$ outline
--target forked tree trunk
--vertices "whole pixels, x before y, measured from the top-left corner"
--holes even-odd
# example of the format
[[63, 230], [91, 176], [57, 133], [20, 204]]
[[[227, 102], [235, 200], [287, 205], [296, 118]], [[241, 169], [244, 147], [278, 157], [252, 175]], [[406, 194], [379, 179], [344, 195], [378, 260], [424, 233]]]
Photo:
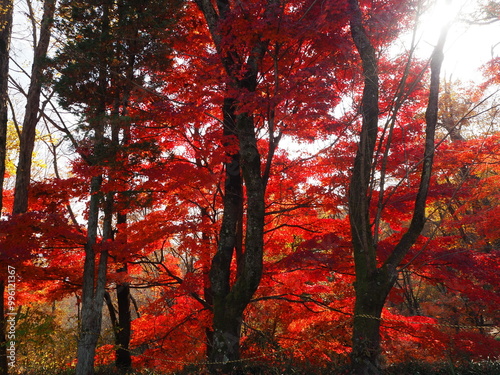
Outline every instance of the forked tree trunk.
[[431, 79], [428, 104], [426, 112], [426, 127], [425, 146], [419, 187], [415, 201], [413, 216], [409, 226], [383, 265], [377, 267], [377, 251], [374, 236], [372, 232], [370, 213], [370, 194], [371, 178], [374, 167], [374, 151], [378, 133], [378, 118], [379, 114], [378, 101], [379, 84], [376, 52], [363, 25], [363, 17], [357, 0], [349, 0], [351, 18], [350, 22], [351, 34], [362, 61], [362, 68], [364, 76], [364, 87], [361, 105], [362, 127], [349, 188], [349, 211], [356, 277], [355, 287], [356, 295], [353, 328], [351, 362], [351, 373], [357, 375], [375, 375], [381, 373], [380, 318], [387, 296], [396, 282], [399, 266], [405, 256], [416, 241], [424, 226], [426, 201], [431, 176], [434, 153], [434, 139], [437, 120], [440, 69], [443, 58], [443, 49], [448, 27], [444, 28], [431, 58]]
[[[229, 278], [220, 278], [218, 266], [220, 259], [216, 253], [211, 270], [211, 277], [213, 301], [213, 337], [211, 362], [217, 362], [211, 367], [214, 373], [221, 371], [229, 373], [238, 367], [238, 361], [240, 357], [240, 332], [243, 319], [243, 313], [259, 285], [262, 274], [264, 211], [264, 189], [260, 169], [260, 158], [257, 148], [252, 118], [246, 114], [238, 114], [236, 120], [236, 124], [239, 137], [242, 166], [242, 173], [247, 190], [247, 220], [245, 242], [245, 250], [242, 255], [235, 283], [231, 287]], [[223, 267], [230, 271], [230, 258], [225, 260]], [[221, 242], [223, 236], [221, 231]], [[235, 234], [230, 235], [235, 238]]]
[[[226, 165], [226, 180], [223, 216], [218, 248], [211, 265], [210, 276], [211, 298], [213, 302], [213, 329], [210, 335], [212, 340], [209, 346], [209, 361], [213, 363], [209, 369], [214, 373], [231, 373], [238, 364], [240, 357], [240, 334], [244, 311], [250, 301], [260, 282], [262, 274], [264, 219], [265, 210], [264, 203], [265, 186], [261, 173], [261, 161], [258, 149], [253, 116], [240, 109], [246, 103], [239, 103], [235, 98], [229, 97], [224, 102], [224, 123], [225, 135], [229, 131], [235, 134], [239, 147], [239, 153], [231, 156], [231, 160]], [[252, 92], [256, 90], [259, 64], [267, 49], [268, 41], [257, 39], [248, 57], [234, 58], [240, 53], [234, 48], [223, 45], [223, 37], [220, 33], [220, 27], [231, 10], [231, 3], [225, 0], [217, 1], [217, 10], [211, 0], [196, 0], [197, 4], [204, 15], [217, 51], [220, 55], [228, 78], [228, 93], [232, 90]], [[241, 251], [241, 230], [243, 195], [242, 180], [246, 188], [246, 229], [244, 243], [244, 251]], [[236, 254], [237, 270], [234, 285], [230, 283], [231, 261]], [[271, 4], [275, 0], [270, 0], [267, 12], [272, 8]], [[243, 69], [238, 60], [245, 61]], [[245, 76], [241, 78], [241, 71], [246, 71]]]
[[[230, 281], [232, 260], [235, 253], [241, 252], [240, 233], [241, 228], [240, 224], [243, 218], [243, 185], [240, 166], [240, 152], [234, 152], [227, 155], [229, 160], [225, 163], [225, 184], [223, 202], [223, 215], [218, 247], [217, 251], [213, 258], [209, 273], [210, 285], [209, 294], [213, 307], [213, 325], [209, 333], [209, 346], [207, 351], [209, 355], [209, 361], [213, 363], [220, 363], [239, 359], [239, 328], [241, 324], [241, 316], [229, 311], [226, 300], [231, 288]], [[235, 105], [235, 101], [226, 97], [223, 107], [224, 136], [227, 137], [226, 146], [234, 146], [229, 143], [237, 141]], [[219, 368], [215, 364], [213, 368]]]

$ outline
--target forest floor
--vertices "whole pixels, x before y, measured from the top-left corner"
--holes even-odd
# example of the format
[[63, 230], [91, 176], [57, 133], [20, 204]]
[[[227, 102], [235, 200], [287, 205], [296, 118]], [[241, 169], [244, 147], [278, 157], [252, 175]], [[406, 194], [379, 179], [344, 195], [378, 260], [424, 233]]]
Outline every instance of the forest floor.
[[[494, 361], [471, 362], [458, 365], [447, 363], [434, 364], [422, 362], [408, 362], [390, 366], [384, 370], [383, 375], [500, 375], [500, 360]], [[346, 368], [319, 367], [311, 364], [305, 364], [290, 366], [271, 366], [268, 364], [256, 364], [246, 366], [238, 370], [226, 375], [339, 375], [349, 374]], [[167, 373], [150, 370], [145, 370], [130, 372], [126, 375], [208, 375], [209, 373], [205, 368], [188, 367], [182, 370], [172, 373]], [[16, 373], [19, 375], [75, 375], [75, 369], [70, 370], [53, 371], [47, 370], [36, 370]], [[121, 375], [114, 367], [104, 367], [96, 369], [96, 375]]]

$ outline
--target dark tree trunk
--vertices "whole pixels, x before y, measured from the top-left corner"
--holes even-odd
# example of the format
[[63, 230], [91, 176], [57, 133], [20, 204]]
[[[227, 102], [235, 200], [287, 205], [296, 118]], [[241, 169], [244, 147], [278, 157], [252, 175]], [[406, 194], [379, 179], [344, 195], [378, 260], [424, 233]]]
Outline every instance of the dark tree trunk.
[[[209, 273], [210, 283], [209, 295], [213, 305], [213, 326], [209, 333], [209, 361], [214, 362], [225, 362], [232, 360], [239, 359], [239, 326], [241, 326], [241, 316], [239, 324], [235, 322], [236, 318], [234, 313], [225, 315], [229, 313], [226, 299], [231, 289], [230, 281], [231, 263], [235, 252], [241, 251], [241, 244], [238, 239], [242, 236], [238, 232], [241, 227], [243, 208], [243, 190], [240, 166], [240, 155], [238, 151], [228, 155], [229, 161], [225, 163], [225, 184], [223, 202], [223, 216], [217, 252], [213, 258]], [[226, 146], [231, 142], [237, 141], [235, 106], [233, 99], [225, 99], [223, 108], [224, 136], [227, 137]]]
[[[111, 323], [112, 324], [115, 338], [115, 344], [117, 348], [115, 352], [115, 365], [120, 372], [127, 373], [131, 368], [131, 355], [129, 350], [129, 346], [131, 333], [130, 291], [130, 287], [128, 283], [122, 283], [116, 286], [116, 290], [118, 309], [118, 316], [109, 293], [105, 291], [105, 301], [109, 312]], [[126, 272], [126, 268], [118, 271], [119, 272]]]
[[364, 278], [356, 273], [356, 282], [355, 286], [356, 296], [354, 315], [352, 343], [351, 364], [353, 374], [378, 374], [383, 363], [381, 354], [380, 325], [381, 313], [387, 296], [393, 284], [386, 274], [384, 274], [381, 270], [377, 270]]
[[45, 61], [50, 40], [51, 31], [55, 9], [56, 0], [45, 0], [40, 32], [40, 38], [34, 52], [34, 58], [31, 75], [30, 85], [28, 91], [24, 118], [20, 140], [19, 157], [16, 174], [13, 214], [17, 214], [26, 212], [28, 205], [28, 192], [30, 183], [32, 159], [36, 132], [36, 127], [40, 117], [39, 113], [40, 99]]
[[[80, 336], [78, 341], [76, 375], [94, 375], [94, 360], [97, 343], [101, 330], [103, 302], [104, 303], [108, 261], [108, 255], [106, 251], [102, 251], [99, 257], [97, 255], [94, 248], [97, 243], [99, 221], [100, 205], [104, 206], [104, 217], [102, 225], [103, 230], [102, 237], [103, 241], [112, 239], [112, 212], [113, 206], [112, 193], [103, 194], [101, 188], [104, 175], [100, 174], [91, 178], [90, 197], [87, 224], [87, 241], [85, 245], [85, 258], [83, 274], [81, 320]], [[93, 109], [93, 113], [88, 115], [88, 120], [94, 131], [93, 156], [87, 160], [92, 165], [100, 165], [104, 163], [103, 157], [109, 151], [106, 147], [105, 132], [108, 126], [107, 109], [106, 101], [109, 97], [108, 86], [109, 80], [108, 67], [103, 64], [98, 69], [99, 73], [97, 77], [99, 100]], [[110, 30], [110, 10], [111, 4], [105, 3], [102, 8], [101, 23], [101, 41], [105, 41], [109, 38]], [[98, 258], [99, 263], [96, 271], [96, 264]]]
[[[116, 343], [118, 347], [116, 351], [115, 365], [121, 372], [125, 373], [132, 369], [132, 360], [130, 351], [131, 327], [131, 293], [130, 284], [127, 282], [122, 282], [117, 285], [116, 290], [118, 309], [118, 316], [116, 336]], [[119, 213], [117, 215], [117, 225], [123, 225], [127, 223], [127, 215]], [[128, 274], [128, 269], [126, 262], [123, 267], [117, 271], [126, 274]], [[127, 242], [127, 235], [125, 230], [125, 233], [118, 232], [117, 235]], [[123, 143], [128, 143], [128, 135]]]
[[[13, 0], [2, 0], [0, 3], [0, 215], [3, 208], [3, 192], [4, 178], [6, 167], [7, 141], [8, 113], [7, 107], [9, 66], [10, 44], [12, 25]], [[7, 345], [5, 333], [6, 322], [4, 309], [5, 305], [5, 285], [4, 280], [0, 280], [0, 375], [8, 375]]]
[[221, 371], [228, 374], [236, 370], [239, 366], [238, 360], [240, 359], [240, 335], [242, 320], [242, 311], [231, 309], [227, 309], [228, 305], [227, 303], [215, 304], [214, 305], [212, 356], [210, 361], [215, 364], [210, 367], [215, 374]]
[[[222, 280], [219, 266], [229, 271], [231, 258], [226, 258], [224, 264], [219, 263], [221, 259], [216, 253], [211, 271], [211, 276], [213, 303], [213, 329], [212, 356], [209, 361], [226, 364], [229, 360], [234, 362], [224, 365], [216, 365], [212, 370], [216, 372], [221, 370], [226, 372], [238, 367], [241, 325], [243, 320], [243, 312], [250, 301], [260, 282], [262, 271], [263, 243], [264, 211], [264, 189], [260, 169], [261, 165], [253, 125], [253, 119], [246, 114], [238, 114], [236, 124], [239, 136], [243, 178], [247, 189], [247, 221], [245, 241], [245, 250], [239, 263], [238, 273], [234, 286], [229, 284], [228, 274]], [[231, 233], [221, 233], [221, 242], [224, 236], [231, 236], [236, 242], [237, 232]]]
[[[125, 373], [131, 369], [132, 360], [129, 348], [131, 334], [130, 289], [129, 282], [117, 283], [116, 289], [116, 293], [118, 308], [118, 317], [114, 325], [115, 341], [117, 348], [115, 352], [115, 365], [121, 372]], [[127, 147], [130, 141], [130, 133], [128, 125], [124, 125], [119, 121], [112, 124], [112, 147], [117, 151], [121, 146]], [[109, 233], [110, 238], [114, 240], [111, 219], [115, 210], [114, 205], [114, 200], [116, 193], [108, 192], [107, 202]], [[119, 97], [115, 102], [115, 108], [113, 112], [113, 116], [120, 117], [120, 105], [123, 104], [122, 111], [123, 116], [127, 115], [127, 107], [129, 88], [123, 93], [124, 97], [120, 102]], [[124, 225], [127, 223], [127, 215], [122, 213], [117, 213], [116, 218], [117, 226]], [[127, 243], [127, 236], [126, 231], [117, 231], [116, 234], [123, 242]], [[126, 274], [128, 270], [126, 262], [117, 272]], [[120, 130], [124, 130], [124, 136], [123, 143], [120, 145], [119, 134]]]
[[82, 291], [82, 302], [80, 335], [78, 343], [77, 358], [76, 375], [94, 375], [94, 360], [96, 347], [101, 328], [102, 316], [102, 309], [104, 298], [106, 280], [107, 262], [107, 253], [103, 252], [100, 254], [99, 263], [96, 274], [96, 261], [97, 255], [94, 249], [96, 244], [99, 218], [99, 206], [101, 199], [100, 189], [102, 182], [102, 176], [97, 176], [92, 178], [91, 185], [91, 197], [88, 217], [87, 238], [87, 242], [85, 246], [85, 256]]
[[[250, 301], [260, 282], [262, 274], [264, 219], [265, 210], [264, 203], [265, 187], [261, 172], [261, 160], [257, 145], [254, 120], [251, 114], [241, 110], [244, 104], [229, 95], [224, 102], [224, 127], [226, 134], [233, 131], [239, 144], [239, 153], [232, 155], [230, 160], [226, 165], [226, 181], [224, 201], [224, 210], [218, 248], [212, 262], [210, 271], [211, 295], [213, 302], [213, 337], [210, 349], [210, 361], [218, 364], [211, 366], [212, 372], [230, 372], [237, 365], [240, 358], [240, 333], [244, 310]], [[267, 50], [268, 42], [264, 37], [256, 35], [256, 40], [247, 56], [241, 56], [236, 46], [224, 45], [224, 36], [220, 34], [221, 27], [231, 10], [231, 4], [226, 0], [216, 1], [217, 10], [211, 0], [197, 0], [196, 2], [203, 13], [216, 48], [228, 77], [228, 92], [234, 91], [252, 92], [256, 90], [260, 62]], [[246, 188], [246, 230], [244, 238], [244, 246], [241, 245], [242, 211], [243, 200], [242, 180]], [[237, 271], [234, 284], [230, 284], [231, 261], [235, 254], [237, 262]], [[269, 17], [275, 1], [270, 0], [263, 16]], [[246, 72], [242, 78], [241, 71]]]
[[363, 25], [363, 17], [357, 0], [349, 0], [351, 18], [350, 22], [351, 34], [362, 61], [362, 68], [364, 76], [364, 87], [361, 105], [362, 126], [358, 148], [354, 163], [349, 189], [349, 210], [352, 240], [354, 255], [356, 280], [355, 284], [356, 298], [353, 327], [351, 363], [351, 374], [362, 375], [381, 374], [380, 318], [387, 296], [397, 280], [398, 267], [422, 231], [425, 221], [425, 212], [427, 193], [429, 188], [434, 152], [434, 138], [437, 119], [440, 68], [443, 57], [443, 49], [447, 28], [444, 29], [436, 46], [431, 59], [431, 80], [428, 105], [426, 113], [426, 127], [425, 148], [419, 188], [416, 197], [412, 220], [409, 227], [382, 266], [377, 267], [377, 250], [370, 219], [371, 182], [374, 165], [374, 151], [377, 138], [379, 109], [378, 104], [378, 73], [376, 52]]
[[362, 127], [349, 190], [349, 203], [350, 221], [354, 251], [356, 279], [355, 288], [356, 292], [355, 315], [353, 326], [352, 351], [351, 356], [353, 374], [377, 374], [380, 362], [380, 349], [379, 320], [385, 300], [386, 293], [381, 294], [374, 290], [381, 277], [377, 271], [376, 252], [370, 224], [369, 207], [370, 202], [369, 191], [374, 149], [377, 136], [379, 111], [378, 104], [378, 74], [376, 53], [362, 25], [362, 15], [356, 0], [350, 0], [351, 32], [352, 36], [361, 56], [365, 81], [361, 107]]
[[[116, 290], [118, 309], [118, 317], [116, 333], [116, 343], [118, 347], [116, 351], [116, 357], [115, 364], [118, 369], [123, 372], [128, 372], [131, 368], [132, 362], [129, 347], [131, 335], [131, 329], [130, 290], [130, 285], [126, 281], [117, 285]], [[117, 272], [127, 272], [127, 267], [125, 266]]]
[[2, 0], [0, 3], [0, 213], [2, 212], [3, 206], [3, 190], [4, 178], [6, 167], [7, 139], [8, 117], [8, 84], [9, 68], [10, 42], [12, 26], [12, 22], [13, 0]]
[[[130, 290], [129, 282], [117, 283], [116, 291], [118, 310], [118, 316], [116, 317], [114, 309], [108, 294], [106, 300], [109, 309], [115, 336], [115, 343], [117, 347], [115, 354], [115, 365], [121, 372], [125, 373], [131, 369], [131, 356], [129, 350], [129, 346], [131, 334]], [[114, 198], [116, 193], [110, 192], [106, 194], [106, 199], [104, 207], [103, 234], [103, 240], [114, 240], [114, 234], [112, 222], [115, 206]], [[126, 224], [126, 214], [117, 214], [117, 224]], [[127, 273], [126, 264], [116, 272]], [[116, 126], [112, 133], [117, 133], [118, 129]], [[126, 234], [122, 234], [126, 239]], [[117, 137], [115, 141], [118, 143]]]
[[[213, 308], [213, 301], [211, 289], [210, 276], [210, 255], [205, 253], [202, 258], [203, 280], [203, 296], [208, 308]], [[209, 326], [205, 328], [206, 346], [206, 358], [212, 358], [213, 338], [213, 328]], [[202, 235], [203, 242], [205, 246], [210, 246], [210, 236], [204, 231]], [[202, 221], [208, 219], [208, 212], [206, 208], [202, 208], [201, 215]]]

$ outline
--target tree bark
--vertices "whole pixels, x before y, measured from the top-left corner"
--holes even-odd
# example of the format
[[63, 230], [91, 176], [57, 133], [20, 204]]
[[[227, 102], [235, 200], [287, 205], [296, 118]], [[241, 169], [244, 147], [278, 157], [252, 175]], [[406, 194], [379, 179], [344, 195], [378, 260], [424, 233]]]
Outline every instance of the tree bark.
[[43, 16], [41, 23], [40, 36], [39, 40], [35, 48], [32, 68], [30, 85], [28, 91], [23, 124], [20, 139], [19, 158], [16, 175], [13, 214], [17, 214], [26, 212], [28, 207], [28, 192], [30, 183], [32, 159], [36, 132], [36, 127], [40, 117], [39, 112], [40, 99], [44, 67], [51, 34], [56, 0], [44, 0]]
[[428, 107], [426, 113], [426, 129], [425, 148], [419, 188], [416, 197], [412, 220], [409, 227], [382, 266], [377, 267], [377, 249], [372, 231], [370, 217], [371, 183], [374, 166], [374, 152], [378, 130], [378, 94], [379, 90], [376, 52], [363, 25], [363, 17], [357, 0], [349, 0], [351, 18], [350, 23], [351, 34], [361, 58], [364, 78], [364, 87], [361, 105], [362, 127], [349, 188], [349, 213], [354, 254], [356, 280], [355, 285], [356, 300], [354, 314], [351, 360], [351, 373], [358, 375], [371, 375], [380, 374], [381, 370], [380, 320], [383, 307], [387, 297], [397, 279], [398, 267], [419, 236], [424, 226], [426, 201], [432, 170], [434, 151], [434, 139], [437, 116], [440, 68], [443, 60], [443, 48], [448, 27], [444, 28], [431, 58], [431, 78]]
[[10, 44], [12, 25], [13, 0], [2, 0], [0, 3], [0, 213], [2, 212], [3, 206], [3, 191], [4, 177], [6, 169], [7, 139], [8, 117], [8, 86], [9, 66]]
[[[105, 301], [108, 309], [115, 338], [115, 344], [117, 348], [115, 351], [115, 365], [120, 372], [127, 373], [131, 368], [131, 355], [129, 350], [129, 346], [131, 333], [131, 322], [130, 299], [130, 285], [127, 283], [121, 283], [116, 286], [116, 291], [118, 307], [118, 316], [116, 312], [109, 293], [105, 291]], [[124, 267], [117, 272], [126, 272], [128, 268]]]
[[107, 262], [107, 253], [103, 251], [100, 255], [98, 268], [96, 273], [96, 254], [94, 248], [97, 242], [97, 237], [99, 218], [99, 206], [101, 199], [100, 189], [102, 182], [102, 176], [99, 175], [92, 178], [91, 185], [91, 194], [89, 211], [88, 215], [87, 240], [85, 247], [85, 258], [83, 278], [82, 293], [81, 325], [77, 351], [77, 358], [76, 375], [94, 375], [94, 360], [96, 347], [101, 328], [102, 316], [102, 309], [104, 298], [106, 278]]
[[[263, 240], [264, 212], [264, 189], [260, 169], [260, 156], [257, 150], [252, 118], [246, 114], [237, 115], [237, 123], [240, 145], [243, 177], [247, 190], [247, 221], [245, 241], [245, 250], [242, 257], [234, 285], [230, 285], [229, 274], [232, 257], [228, 257], [229, 247], [223, 249], [221, 244], [211, 266], [211, 279], [213, 303], [213, 340], [210, 361], [218, 364], [211, 367], [213, 372], [221, 371], [230, 372], [238, 365], [236, 361], [240, 359], [240, 333], [244, 310], [250, 301], [260, 282], [262, 274]], [[220, 241], [227, 244], [230, 239], [236, 243], [237, 232], [221, 232]], [[220, 268], [227, 269], [227, 273], [221, 273]], [[221, 257], [221, 250], [224, 250], [225, 257]], [[237, 225], [237, 221], [233, 221], [232, 225]], [[229, 360], [234, 362], [226, 365]]]
[[124, 284], [120, 284], [117, 288], [118, 307], [119, 317], [118, 346], [119, 346], [116, 352], [116, 366], [120, 371], [125, 372], [131, 369], [132, 360], [131, 359], [131, 355], [129, 350], [129, 346], [131, 334], [131, 324], [130, 301], [130, 286], [126, 283]]
[[[213, 305], [213, 326], [209, 333], [210, 344], [208, 352], [210, 362], [225, 362], [232, 360], [239, 359], [239, 328], [241, 324], [241, 317], [227, 310], [226, 298], [231, 290], [230, 280], [231, 272], [231, 263], [235, 253], [241, 252], [241, 244], [239, 240], [241, 236], [241, 223], [243, 219], [243, 184], [240, 165], [240, 151], [227, 155], [229, 159], [225, 164], [225, 185], [223, 201], [223, 215], [217, 252], [213, 257], [209, 273], [210, 285], [209, 295]], [[235, 106], [235, 100], [225, 98], [223, 108], [224, 135], [226, 139], [226, 147], [231, 142], [236, 142], [237, 138]]]
[[[102, 225], [102, 241], [112, 240], [112, 234], [113, 193], [102, 194], [101, 188], [104, 176], [100, 173], [92, 177], [90, 188], [90, 199], [87, 224], [87, 241], [85, 245], [85, 259], [83, 275], [81, 316], [82, 315], [80, 335], [78, 343], [76, 375], [93, 375], [95, 351], [101, 330], [102, 312], [105, 294], [108, 260], [108, 253], [102, 250], [98, 258], [94, 247], [97, 245], [100, 206], [103, 205], [104, 217]], [[88, 120], [94, 131], [93, 156], [87, 160], [92, 166], [99, 166], [105, 163], [105, 157], [108, 153], [105, 134], [109, 125], [109, 116], [107, 116], [107, 107], [110, 94], [108, 89], [109, 79], [109, 68], [105, 63], [98, 67], [97, 88], [99, 99], [88, 115]], [[111, 4], [107, 2], [102, 5], [100, 42], [106, 43], [110, 35], [110, 12]], [[99, 259], [99, 263], [96, 271], [96, 262]]]
[[[118, 307], [118, 317], [116, 335], [116, 343], [118, 347], [115, 354], [116, 354], [115, 365], [121, 372], [128, 372], [131, 368], [132, 362], [129, 347], [131, 335], [131, 329], [130, 290], [130, 286], [128, 282], [118, 283], [116, 290]], [[127, 272], [126, 264], [122, 269], [118, 270], [118, 272]]]
[[[209, 361], [215, 363], [210, 367], [213, 373], [220, 372], [231, 373], [238, 364], [240, 357], [240, 333], [244, 310], [250, 301], [260, 282], [262, 274], [263, 251], [264, 203], [265, 186], [261, 173], [261, 160], [257, 145], [254, 120], [251, 114], [240, 110], [242, 104], [236, 98], [226, 97], [224, 104], [224, 116], [225, 132], [232, 126], [239, 145], [239, 154], [232, 156], [230, 162], [226, 164], [226, 187], [224, 199], [224, 211], [218, 249], [213, 259], [210, 272], [211, 294], [213, 301], [213, 321], [212, 344], [209, 350]], [[216, 2], [217, 11], [210, 0], [196, 0], [197, 4], [204, 15], [217, 51], [220, 55], [223, 66], [229, 79], [228, 88], [237, 91], [255, 92], [257, 85], [257, 79], [260, 62], [267, 49], [268, 41], [258, 37], [247, 57], [238, 57], [239, 51], [234, 46], [223, 46], [223, 37], [219, 32], [219, 27], [231, 10], [229, 1], [221, 0]], [[242, 180], [246, 187], [247, 210], [246, 215], [246, 228], [243, 252], [239, 251], [238, 241], [242, 218], [241, 209], [243, 203]], [[230, 273], [231, 261], [235, 252], [237, 253], [237, 271], [235, 283], [230, 286]], [[270, 0], [264, 15], [265, 18], [274, 0]], [[241, 78], [240, 71], [246, 71], [245, 75]], [[244, 66], [236, 61], [245, 61]]]
[[[12, 26], [13, 0], [2, 0], [0, 3], [0, 216], [3, 209], [3, 193], [4, 177], [6, 169], [7, 139], [8, 117], [8, 100], [7, 102], [8, 92], [9, 58], [10, 54], [10, 43]], [[4, 280], [0, 280], [0, 375], [8, 375], [7, 344], [5, 333], [6, 322], [4, 309], [5, 303], [5, 285]]]

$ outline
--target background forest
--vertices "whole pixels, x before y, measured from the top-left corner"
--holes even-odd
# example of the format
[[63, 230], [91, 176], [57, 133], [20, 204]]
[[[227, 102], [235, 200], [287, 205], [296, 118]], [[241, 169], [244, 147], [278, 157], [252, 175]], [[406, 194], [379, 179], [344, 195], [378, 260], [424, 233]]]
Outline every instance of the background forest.
[[[0, 374], [94, 374], [96, 368], [107, 373], [264, 374], [301, 373], [307, 374], [500, 373], [500, 289], [500, 57], [500, 5], [497, 1], [371, 0], [18, 0], [0, 0], [0, 353]], [[476, 30], [474, 44], [485, 48], [487, 59], [475, 54], [462, 40], [470, 28]], [[446, 69], [466, 62], [475, 62], [456, 76]]]

